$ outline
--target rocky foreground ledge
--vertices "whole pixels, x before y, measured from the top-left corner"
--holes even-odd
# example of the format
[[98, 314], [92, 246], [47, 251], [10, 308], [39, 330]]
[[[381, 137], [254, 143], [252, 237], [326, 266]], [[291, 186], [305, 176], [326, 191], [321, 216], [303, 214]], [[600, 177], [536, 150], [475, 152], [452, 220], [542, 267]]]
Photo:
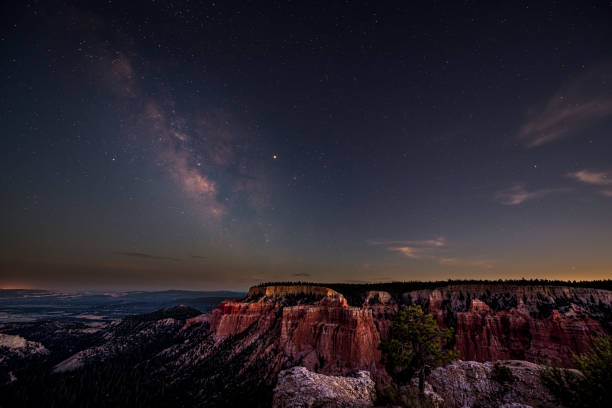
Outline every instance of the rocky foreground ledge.
[[360, 371], [353, 377], [328, 376], [314, 373], [303, 367], [294, 367], [280, 372], [277, 385], [274, 390], [273, 408], [304, 408], [309, 407], [334, 408], [365, 408], [374, 406], [376, 394], [374, 381], [370, 377], [370, 373], [366, 371]]
[[[509, 360], [494, 362], [457, 361], [445, 367], [440, 367], [434, 370], [427, 382], [425, 393], [435, 408], [481, 407], [528, 408], [532, 407], [551, 408], [558, 408], [559, 404], [555, 400], [541, 383], [538, 374], [542, 366], [524, 361]], [[368, 408], [376, 406], [376, 396], [375, 385], [367, 371], [360, 371], [352, 377], [329, 376], [314, 373], [303, 367], [294, 367], [280, 372], [277, 385], [274, 390], [273, 408], [351, 408]], [[413, 387], [404, 387], [403, 393], [407, 395], [417, 393], [415, 383]]]

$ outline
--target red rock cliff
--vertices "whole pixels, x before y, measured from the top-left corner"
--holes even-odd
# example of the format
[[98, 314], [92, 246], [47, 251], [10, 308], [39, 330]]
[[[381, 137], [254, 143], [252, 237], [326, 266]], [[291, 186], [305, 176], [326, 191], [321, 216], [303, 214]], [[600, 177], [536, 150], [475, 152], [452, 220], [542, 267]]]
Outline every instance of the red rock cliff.
[[404, 294], [404, 301], [423, 303], [441, 324], [456, 326], [457, 346], [461, 359], [483, 361], [509, 359], [518, 359], [545, 363], [570, 361], [572, 353], [587, 351], [594, 337], [610, 329], [610, 312], [612, 308], [612, 291], [593, 289], [546, 286], [464, 285], [458, 285], [433, 290], [415, 291]]
[[[237, 353], [256, 343], [258, 357], [262, 356], [274, 366], [274, 371], [295, 365], [302, 365], [314, 371], [329, 374], [344, 374], [357, 370], [369, 370], [377, 376], [384, 375], [378, 344], [388, 338], [392, 319], [399, 308], [398, 302], [385, 292], [367, 292], [362, 307], [350, 307], [341, 294], [330, 289], [311, 286], [270, 286], [253, 288], [243, 301], [227, 300], [220, 304], [209, 317], [211, 336], [217, 344], [231, 340]], [[569, 361], [572, 353], [587, 351], [594, 336], [610, 330], [610, 319], [612, 308], [612, 291], [559, 287], [484, 285], [461, 285], [405, 293], [400, 301], [404, 303], [420, 303], [435, 316], [440, 324], [456, 327], [458, 351], [461, 359], [482, 361], [504, 359], [520, 359], [536, 362]]]
[[[221, 341], [229, 337], [249, 332], [249, 339], [264, 335], [273, 338], [274, 347], [285, 365], [302, 365], [312, 370], [324, 373], [343, 374], [353, 371], [363, 369], [375, 372], [380, 369], [381, 354], [377, 348], [380, 342], [379, 332], [370, 309], [349, 306], [342, 295], [330, 289], [311, 286], [252, 287], [245, 301], [228, 300], [221, 303], [212, 313], [210, 320], [210, 329], [216, 339]], [[308, 299], [308, 304], [301, 304], [301, 299]]]

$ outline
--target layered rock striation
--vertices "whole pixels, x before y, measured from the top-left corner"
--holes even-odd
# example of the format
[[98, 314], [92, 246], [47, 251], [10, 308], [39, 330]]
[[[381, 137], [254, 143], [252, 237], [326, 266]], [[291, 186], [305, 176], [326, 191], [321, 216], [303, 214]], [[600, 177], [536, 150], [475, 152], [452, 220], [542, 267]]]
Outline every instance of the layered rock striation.
[[371, 308], [350, 307], [342, 295], [330, 289], [318, 287], [303, 286], [287, 287], [257, 287], [250, 290], [246, 301], [229, 300], [222, 303], [212, 312], [210, 320], [210, 330], [217, 341], [242, 334], [249, 330], [256, 336], [269, 336], [274, 339], [277, 347], [285, 363], [297, 364], [322, 373], [346, 373], [356, 370], [365, 369], [375, 371], [380, 370], [380, 336]]
[[393, 318], [402, 304], [418, 303], [435, 316], [441, 325], [453, 327], [456, 331], [456, 346], [461, 359], [480, 361], [509, 360], [525, 360], [540, 363], [570, 363], [572, 354], [587, 351], [594, 338], [603, 333], [610, 333], [612, 324], [612, 291], [567, 287], [495, 285], [459, 285], [430, 290], [423, 290], [404, 293], [400, 299], [394, 299], [388, 292], [374, 291], [364, 293], [362, 307], [350, 307], [341, 294], [328, 288], [302, 285], [298, 286], [273, 286], [252, 288], [244, 301], [228, 300], [221, 303], [210, 315], [210, 331], [217, 342], [248, 333], [246, 343], [258, 338], [268, 337], [282, 366], [299, 365], [318, 372], [329, 374], [345, 374], [357, 370], [370, 370], [376, 378], [384, 374], [378, 344], [388, 338]]
[[403, 296], [405, 302], [421, 304], [436, 317], [440, 324], [456, 328], [458, 350], [461, 358], [479, 361], [518, 359], [544, 363], [569, 362], [572, 353], [581, 353], [589, 350], [593, 338], [603, 333], [609, 333], [612, 326], [612, 291], [582, 288], [546, 286], [463, 285], [430, 290], [407, 292]]
[[251, 287], [248, 292], [247, 299], [257, 299], [262, 297], [275, 298], [285, 298], [289, 296], [297, 296], [301, 298], [315, 297], [320, 298], [334, 298], [343, 299], [344, 297], [339, 293], [331, 289], [319, 286], [307, 285], [275, 285], [273, 286], [259, 286]]

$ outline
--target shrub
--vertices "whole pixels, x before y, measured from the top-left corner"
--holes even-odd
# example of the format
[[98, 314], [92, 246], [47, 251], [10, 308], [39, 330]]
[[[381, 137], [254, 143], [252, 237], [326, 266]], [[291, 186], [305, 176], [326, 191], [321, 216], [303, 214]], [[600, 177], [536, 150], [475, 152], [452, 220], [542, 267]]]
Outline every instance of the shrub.
[[574, 357], [574, 363], [579, 372], [560, 368], [548, 368], [541, 371], [540, 376], [543, 383], [562, 404], [568, 407], [612, 407], [612, 393], [610, 389], [612, 385], [612, 340], [605, 335], [596, 339], [590, 352]]

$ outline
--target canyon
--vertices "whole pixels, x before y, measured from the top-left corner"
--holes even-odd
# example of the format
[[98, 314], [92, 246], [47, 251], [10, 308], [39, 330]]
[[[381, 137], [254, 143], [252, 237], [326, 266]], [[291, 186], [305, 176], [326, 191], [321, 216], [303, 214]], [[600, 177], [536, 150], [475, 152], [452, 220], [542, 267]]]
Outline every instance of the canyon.
[[[612, 333], [612, 291], [564, 286], [491, 284], [485, 285], [454, 285], [406, 291], [367, 290], [349, 299], [337, 290], [319, 285], [286, 285], [254, 286], [243, 299], [225, 299], [212, 312], [204, 314], [185, 306], [164, 309], [150, 314], [128, 317], [94, 329], [56, 331], [78, 336], [77, 352], [55, 351], [71, 341], [65, 334], [50, 343], [54, 333], [28, 332], [27, 341], [37, 342], [48, 349], [50, 353], [39, 354], [36, 366], [43, 369], [28, 371], [23, 365], [0, 367], [2, 378], [10, 379], [6, 389], [18, 389], [36, 384], [50, 388], [56, 380], [64, 386], [77, 378], [87, 392], [105, 393], [99, 385], [92, 392], [86, 384], [99, 384], [100, 372], [112, 373], [114, 392], [120, 394], [134, 384], [147, 391], [147, 397], [134, 406], [200, 405], [213, 406], [270, 406], [281, 371], [299, 367], [313, 374], [336, 377], [366, 372], [377, 385], [390, 384], [378, 344], [388, 339], [394, 316], [403, 305], [419, 304], [443, 326], [453, 328], [456, 333], [456, 346], [460, 360], [432, 377], [432, 382], [443, 395], [470, 394], [467, 382], [476, 372], [484, 385], [491, 366], [466, 365], [499, 360], [522, 360], [511, 367], [518, 372], [531, 372], [530, 363], [570, 366], [572, 353], [586, 352], [597, 335]], [[66, 394], [86, 391], [67, 387]], [[459, 385], [444, 387], [453, 377]], [[51, 377], [38, 380], [46, 371], [54, 373]], [[115, 401], [117, 407], [127, 404], [120, 398]], [[302, 371], [299, 378], [312, 378]], [[21, 334], [17, 327], [9, 335]], [[531, 373], [524, 378], [536, 378]], [[61, 400], [60, 392], [54, 398]]]
[[[336, 374], [361, 369], [376, 373], [382, 370], [378, 344], [388, 338], [392, 319], [401, 304], [419, 304], [436, 318], [441, 326], [454, 328], [456, 332], [456, 347], [462, 360], [486, 361], [503, 360], [521, 360], [549, 364], [557, 363], [570, 364], [572, 353], [585, 353], [596, 336], [610, 332], [612, 319], [612, 291], [596, 289], [546, 286], [460, 285], [435, 289], [405, 292], [400, 299], [394, 299], [388, 292], [372, 291], [365, 293], [362, 307], [349, 306], [345, 298], [338, 292], [325, 288], [318, 289], [287, 286], [251, 288], [245, 301], [229, 300], [221, 303], [211, 314], [210, 330], [217, 339], [238, 335], [249, 328], [263, 333], [269, 330], [278, 322], [277, 334], [279, 349], [287, 360], [318, 372]], [[313, 303], [294, 305], [286, 303], [289, 297], [302, 295], [311, 296], [315, 294], [319, 296]]]

